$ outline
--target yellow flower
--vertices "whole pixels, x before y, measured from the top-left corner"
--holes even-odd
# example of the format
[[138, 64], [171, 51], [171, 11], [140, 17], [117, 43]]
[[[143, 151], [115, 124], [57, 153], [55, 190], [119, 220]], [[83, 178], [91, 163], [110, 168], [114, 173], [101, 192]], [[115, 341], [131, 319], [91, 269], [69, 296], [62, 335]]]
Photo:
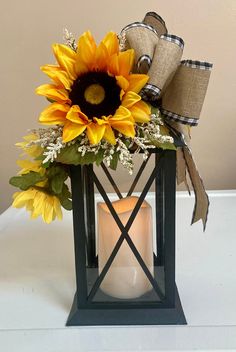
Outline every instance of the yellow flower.
[[39, 121], [44, 124], [49, 125], [59, 124], [63, 126], [63, 142], [69, 142], [86, 131], [87, 136], [91, 144], [97, 144], [103, 138], [112, 144], [116, 143], [114, 131], [117, 131], [125, 136], [134, 138], [135, 134], [135, 123], [147, 123], [150, 118], [150, 107], [143, 101], [138, 93], [148, 81], [148, 76], [143, 74], [132, 74], [131, 70], [134, 62], [134, 53], [133, 49], [122, 52], [119, 51], [119, 42], [115, 33], [109, 32], [97, 46], [90, 32], [86, 32], [79, 38], [77, 52], [65, 45], [53, 44], [53, 51], [57, 61], [58, 65], [46, 65], [40, 68], [53, 80], [52, 84], [44, 84], [36, 89], [36, 93], [54, 101], [40, 114]]
[[42, 175], [46, 174], [45, 173], [45, 169], [42, 166], [42, 162], [37, 160], [32, 161], [28, 160], [17, 160], [17, 163], [22, 169], [17, 173], [21, 175], [26, 174], [31, 171], [38, 172]]
[[31, 218], [34, 219], [41, 215], [45, 223], [49, 223], [53, 221], [56, 217], [61, 220], [62, 218], [62, 214], [60, 202], [56, 196], [48, 194], [45, 192], [33, 187], [27, 189], [29, 190], [14, 193], [13, 197], [14, 199], [12, 206], [18, 208], [26, 207], [26, 210], [31, 212]]
[[29, 147], [29, 143], [38, 139], [38, 137], [36, 134], [32, 133], [23, 137], [24, 141], [22, 142], [21, 142], [14, 144], [22, 149], [23, 149], [24, 153], [31, 157], [35, 158], [42, 154], [43, 148], [42, 148], [38, 145], [30, 145]]

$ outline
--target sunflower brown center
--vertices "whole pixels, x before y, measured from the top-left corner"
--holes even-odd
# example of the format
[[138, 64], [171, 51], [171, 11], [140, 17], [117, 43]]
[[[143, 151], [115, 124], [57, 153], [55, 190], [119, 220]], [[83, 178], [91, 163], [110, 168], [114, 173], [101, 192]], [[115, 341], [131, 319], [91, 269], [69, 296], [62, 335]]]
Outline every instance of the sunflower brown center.
[[95, 84], [92, 84], [85, 89], [84, 95], [85, 99], [88, 103], [97, 105], [101, 103], [104, 100], [105, 96], [105, 91], [103, 87], [99, 84]]
[[121, 103], [120, 95], [121, 89], [118, 85], [115, 77], [110, 76], [105, 72], [89, 72], [78, 77], [73, 83], [69, 97], [72, 101], [72, 105], [79, 105], [82, 112], [88, 116], [88, 118], [107, 116], [116, 114], [115, 112]]

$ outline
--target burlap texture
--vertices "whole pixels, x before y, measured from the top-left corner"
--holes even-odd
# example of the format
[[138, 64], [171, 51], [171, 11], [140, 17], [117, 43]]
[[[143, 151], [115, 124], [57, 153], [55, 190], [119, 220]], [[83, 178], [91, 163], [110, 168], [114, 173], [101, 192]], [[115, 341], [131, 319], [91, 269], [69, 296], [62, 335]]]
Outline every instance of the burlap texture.
[[206, 70], [198, 68], [193, 68], [185, 66], [181, 64], [175, 74], [171, 82], [168, 86], [163, 96], [162, 105], [163, 109], [167, 110], [182, 116], [192, 118], [199, 119], [202, 107], [206, 93], [210, 75], [210, 70]]
[[[128, 28], [125, 32], [128, 46], [135, 50], [136, 55], [135, 60], [136, 66], [139, 59], [143, 57], [142, 64], [137, 72], [149, 74], [149, 80], [145, 92], [146, 98], [152, 100], [153, 94], [157, 91], [154, 87], [158, 87], [161, 91], [161, 109], [187, 118], [187, 120], [174, 121], [174, 115], [172, 120], [171, 115], [167, 115], [169, 127], [174, 129], [177, 135], [181, 136], [185, 143], [185, 147], [177, 149], [177, 180], [178, 184], [184, 182], [189, 191], [186, 175], [188, 172], [195, 195], [195, 204], [193, 214], [192, 223], [202, 219], [205, 230], [207, 220], [209, 201], [199, 174], [191, 153], [190, 146], [190, 125], [195, 125], [198, 121], [204, 100], [209, 80], [211, 64], [206, 63], [202, 63], [198, 61], [187, 60], [187, 64], [180, 63], [183, 49], [174, 40], [179, 38], [174, 36], [165, 36], [161, 39], [160, 36], [167, 33], [165, 23], [160, 16], [150, 11], [145, 17], [143, 23], [153, 27], [157, 33], [156, 35], [150, 28], [138, 25], [133, 27]], [[149, 69], [150, 62], [144, 60], [146, 54], [152, 61]], [[160, 97], [156, 96], [157, 100]]]
[[208, 196], [205, 190], [203, 182], [199, 174], [193, 159], [190, 149], [187, 147], [183, 148], [181, 149], [183, 149], [184, 157], [186, 162], [186, 166], [188, 171], [193, 188], [195, 195], [195, 204], [192, 219], [192, 224], [196, 222], [201, 219], [203, 223], [204, 231], [205, 229], [207, 220], [209, 205], [209, 201]]
[[151, 60], [152, 59], [154, 54], [155, 47], [159, 40], [157, 35], [147, 27], [136, 27], [128, 29], [125, 33], [126, 33], [126, 39], [128, 43], [128, 46], [134, 49], [135, 53], [135, 68], [134, 72], [145, 73], [147, 73], [149, 67], [148, 63], [144, 60], [140, 66], [138, 70], [137, 65], [137, 63], [142, 56], [145, 55], [149, 56]]
[[183, 50], [176, 44], [161, 38], [158, 42], [155, 50], [152, 64], [150, 70], [148, 71], [149, 79], [148, 83], [156, 86], [160, 89], [163, 90], [166, 86], [171, 80], [176, 70], [179, 65]]
[[183, 182], [190, 195], [190, 189], [188, 184], [186, 175], [187, 169], [186, 162], [184, 156], [183, 148], [177, 148], [176, 155], [177, 160], [176, 165], [176, 170], [177, 184], [179, 185]]
[[186, 165], [185, 160], [183, 154], [182, 148], [177, 148], [177, 183], [178, 185], [184, 182], [185, 182], [186, 176]]
[[190, 147], [191, 136], [190, 135], [190, 126], [186, 124], [184, 124], [171, 120], [167, 122], [175, 131], [179, 132], [183, 139], [185, 144]]
[[162, 35], [167, 33], [167, 29], [164, 21], [160, 16], [153, 12], [148, 12], [145, 16], [144, 20], [142, 21], [145, 23], [152, 26], [157, 32], [159, 37]]

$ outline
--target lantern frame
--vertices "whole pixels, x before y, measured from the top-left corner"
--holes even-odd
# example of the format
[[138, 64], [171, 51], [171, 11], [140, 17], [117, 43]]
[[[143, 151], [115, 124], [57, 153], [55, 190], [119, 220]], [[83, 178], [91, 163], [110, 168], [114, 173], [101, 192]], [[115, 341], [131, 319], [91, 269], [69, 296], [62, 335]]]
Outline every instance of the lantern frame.
[[[175, 208], [176, 186], [176, 151], [155, 148], [150, 151], [149, 157], [154, 156], [155, 160], [155, 165], [143, 189], [126, 225], [123, 225], [114, 209], [108, 196], [93, 169], [93, 165], [70, 166], [73, 212], [74, 241], [75, 257], [76, 281], [77, 288], [71, 310], [66, 325], [70, 326], [87, 325], [154, 325], [187, 324], [182, 307], [175, 281]], [[155, 292], [160, 299], [148, 301], [136, 299], [122, 299], [99, 301], [94, 301], [94, 297], [99, 291], [100, 285], [111, 265], [124, 240], [129, 246], [150, 282]], [[154, 267], [163, 267], [164, 273], [163, 284], [164, 290], [160, 288], [155, 276], [151, 274], [132, 241], [128, 232], [153, 182], [155, 182], [155, 196], [156, 244], [158, 251], [154, 254]], [[98, 259], [96, 253], [95, 193], [94, 189], [95, 184], [121, 232], [120, 236], [108, 260], [100, 274], [98, 274]], [[118, 197], [122, 199], [122, 194], [105, 165], [102, 162], [102, 167]], [[148, 161], [148, 158], [141, 166], [126, 196], [131, 196], [138, 181]], [[95, 270], [96, 276], [89, 290], [89, 282]]]

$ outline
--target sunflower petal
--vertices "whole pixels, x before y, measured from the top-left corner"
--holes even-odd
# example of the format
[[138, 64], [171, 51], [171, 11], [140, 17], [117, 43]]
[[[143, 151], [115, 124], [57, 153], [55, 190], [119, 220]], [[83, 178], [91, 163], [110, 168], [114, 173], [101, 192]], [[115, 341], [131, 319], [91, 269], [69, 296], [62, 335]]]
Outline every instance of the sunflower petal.
[[116, 111], [115, 115], [111, 118], [109, 119], [109, 123], [111, 126], [113, 128], [117, 130], [121, 133], [128, 137], [132, 137], [133, 138], [135, 136], [134, 121], [132, 117], [131, 112], [126, 108], [122, 106], [120, 106]]
[[109, 56], [110, 56], [114, 54], [118, 54], [119, 50], [119, 44], [117, 36], [117, 34], [113, 32], [108, 32], [104, 38], [103, 37], [102, 43], [106, 46]]
[[118, 56], [119, 55], [116, 54], [112, 55], [108, 64], [108, 73], [109, 73], [114, 76], [118, 76], [120, 75], [119, 70], [119, 65]]
[[43, 150], [41, 146], [32, 144], [32, 145], [29, 146], [29, 143], [38, 139], [40, 137], [35, 134], [36, 133], [32, 133], [23, 137], [24, 142], [19, 142], [15, 144], [15, 145], [20, 148], [25, 152], [21, 155], [25, 155], [25, 154], [31, 157], [36, 158], [40, 155], [41, 155]]
[[132, 74], [128, 76], [129, 84], [128, 91], [132, 91], [136, 93], [140, 93], [138, 92], [144, 87], [147, 82], [149, 78], [147, 75], [143, 74]]
[[34, 199], [35, 195], [37, 191], [35, 189], [31, 188], [25, 191], [19, 192], [14, 193], [13, 197], [14, 199], [12, 206], [16, 208], [20, 208], [24, 207], [29, 200]]
[[132, 115], [131, 117], [131, 112], [125, 107], [124, 106], [120, 106], [116, 111], [113, 117], [110, 118], [109, 121], [117, 121], [128, 120], [133, 122]]
[[69, 90], [70, 89], [73, 82], [74, 81], [70, 79], [67, 73], [58, 66], [56, 65], [43, 65], [45, 66], [41, 66], [40, 69], [59, 86], [61, 87]]
[[55, 214], [59, 220], [62, 220], [62, 214], [61, 205], [59, 199], [55, 196], [53, 196], [53, 207]]
[[26, 210], [32, 212], [33, 210], [33, 199], [29, 199], [31, 200], [28, 200], [25, 206]]
[[78, 55], [75, 63], [75, 71], [77, 76], [83, 75], [84, 74], [88, 72], [89, 70], [87, 66], [81, 59], [79, 54], [76, 55]]
[[41, 166], [41, 161], [33, 160], [35, 161], [26, 160], [27, 159], [23, 160], [17, 160], [17, 165], [21, 167], [23, 169], [18, 172], [19, 175], [25, 174], [31, 171], [38, 172], [45, 170]]
[[32, 219], [36, 219], [40, 214], [41, 213], [36, 212], [33, 205], [32, 206], [31, 214], [30, 218]]
[[96, 66], [95, 68], [100, 71], [104, 71], [107, 70], [108, 54], [107, 48], [106, 47], [102, 41], [97, 48], [96, 50], [96, 54], [95, 58]]
[[62, 69], [66, 71], [71, 79], [75, 79], [76, 77], [75, 71], [74, 69], [74, 65], [76, 58], [76, 52], [74, 51], [66, 45], [62, 44], [55, 44], [52, 46], [53, 50], [53, 51], [58, 63]]
[[131, 107], [139, 101], [141, 100], [141, 97], [136, 93], [132, 91], [128, 91], [130, 92], [127, 92], [124, 96], [122, 100], [122, 106], [123, 106], [129, 109]]
[[107, 125], [106, 126], [105, 132], [103, 138], [107, 140], [110, 143], [114, 145], [116, 144], [116, 141], [114, 133], [110, 125], [109, 124]]
[[64, 143], [68, 142], [72, 140], [78, 136], [83, 133], [83, 132], [86, 128], [86, 124], [83, 125], [68, 121], [68, 122], [65, 123], [63, 130], [63, 141]]
[[35, 219], [41, 214], [44, 222], [49, 223], [54, 220], [56, 215], [60, 219], [62, 219], [62, 215], [60, 203], [59, 199], [55, 196], [50, 195], [33, 187], [25, 191], [20, 192], [16, 192], [13, 196], [14, 199], [13, 206], [17, 208], [26, 207], [26, 210], [31, 212], [31, 219]]
[[81, 110], [78, 105], [73, 105], [68, 112], [66, 116], [66, 118], [72, 122], [79, 124], [80, 124], [84, 125], [88, 123], [88, 118]]
[[19, 191], [17, 192], [15, 192], [12, 196], [13, 200], [15, 200], [19, 195], [19, 194], [23, 193]]
[[69, 98], [68, 93], [65, 89], [61, 89], [61, 88], [55, 85], [51, 84], [44, 84], [36, 88], [35, 92], [36, 94], [44, 96], [54, 101], [61, 103], [69, 103], [71, 102]]
[[124, 77], [128, 76], [133, 66], [134, 62], [134, 50], [132, 49], [130, 49], [119, 53], [118, 55], [119, 67], [119, 75], [126, 76]]
[[97, 124], [100, 125], [107, 125], [108, 123], [109, 116], [110, 117], [113, 115], [109, 115], [107, 118], [107, 116], [103, 116], [100, 118], [98, 118], [94, 117], [93, 120], [96, 121]]
[[48, 224], [51, 222], [52, 222], [53, 216], [54, 204], [53, 197], [49, 195], [46, 195], [44, 201], [42, 216], [44, 222]]
[[35, 186], [39, 187], [44, 188], [48, 187], [48, 179], [43, 180], [45, 181], [41, 181], [35, 184]]
[[127, 90], [129, 86], [129, 82], [125, 77], [121, 76], [116, 76], [116, 79], [117, 83], [123, 91], [126, 91]]
[[42, 111], [39, 117], [39, 121], [44, 124], [50, 125], [59, 124], [64, 124], [66, 121], [66, 117], [68, 110], [69, 112], [70, 107], [69, 105], [56, 103], [52, 103]]
[[87, 31], [80, 37], [78, 43], [78, 47], [77, 51], [80, 58], [89, 69], [91, 69], [93, 68], [96, 51], [96, 44], [92, 35], [89, 31]]
[[87, 135], [90, 143], [92, 144], [96, 144], [100, 142], [103, 137], [105, 132], [106, 126], [105, 124], [101, 125], [100, 125], [96, 123], [91, 122], [88, 126], [87, 124]]
[[36, 217], [42, 214], [43, 214], [44, 205], [45, 201], [46, 194], [43, 192], [37, 191], [34, 198], [33, 202], [33, 206], [34, 210], [33, 213]]
[[115, 121], [111, 123], [112, 127], [124, 135], [128, 137], [129, 137], [133, 138], [135, 135], [134, 123], [130, 121]]
[[150, 121], [151, 109], [149, 105], [143, 101], [140, 101], [138, 102], [130, 108], [129, 108], [133, 117], [136, 122], [142, 123], [146, 123]]

